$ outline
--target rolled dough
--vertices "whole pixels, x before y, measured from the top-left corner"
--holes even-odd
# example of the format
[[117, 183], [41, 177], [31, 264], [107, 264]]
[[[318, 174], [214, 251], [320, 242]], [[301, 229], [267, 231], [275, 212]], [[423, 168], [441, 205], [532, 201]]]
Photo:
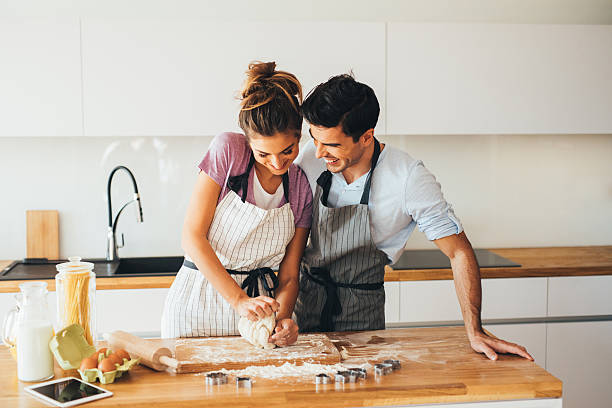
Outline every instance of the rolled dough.
[[238, 324], [238, 329], [242, 337], [258, 348], [271, 349], [276, 347], [276, 345], [267, 341], [273, 332], [276, 325], [275, 313], [268, 316], [255, 322], [250, 320], [245, 317], [241, 317]]

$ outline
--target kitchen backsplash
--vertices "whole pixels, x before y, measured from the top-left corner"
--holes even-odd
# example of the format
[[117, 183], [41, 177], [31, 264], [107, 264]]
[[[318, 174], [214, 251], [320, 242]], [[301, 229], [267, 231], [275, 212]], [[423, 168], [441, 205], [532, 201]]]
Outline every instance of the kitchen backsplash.
[[[453, 205], [474, 247], [502, 247], [608, 245], [612, 243], [612, 135], [430, 135], [426, 136], [380, 136], [381, 140], [422, 160], [442, 185], [445, 196]], [[109, 172], [116, 165], [125, 165], [134, 172], [141, 195], [145, 223], [137, 224], [134, 208], [127, 209], [119, 221], [118, 232], [125, 235], [125, 247], [119, 250], [120, 256], [168, 255], [181, 254], [180, 237], [184, 214], [197, 172], [196, 166], [208, 147], [211, 137], [6, 137], [0, 139], [0, 186], [2, 199], [0, 217], [0, 259], [17, 259], [25, 257], [25, 209], [57, 209], [60, 213], [60, 256], [104, 257], [107, 224], [106, 185]], [[126, 174], [118, 173], [113, 181], [113, 204], [115, 212], [132, 196], [131, 184]], [[420, 249], [433, 247], [418, 230], [409, 238], [408, 248]]]

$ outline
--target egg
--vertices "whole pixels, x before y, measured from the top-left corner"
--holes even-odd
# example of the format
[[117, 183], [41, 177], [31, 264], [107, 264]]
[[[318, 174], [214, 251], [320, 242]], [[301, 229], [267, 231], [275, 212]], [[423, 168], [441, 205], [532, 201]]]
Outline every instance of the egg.
[[122, 349], [117, 349], [114, 351], [114, 355], [115, 354], [121, 358], [123, 363], [123, 359], [125, 359], [130, 360], [130, 356], [128, 352], [126, 350]]
[[91, 357], [94, 357], [94, 355], [99, 362], [99, 357], [100, 353], [103, 357], [102, 358], [106, 357], [107, 348], [100, 348], [99, 350], [93, 353]]
[[98, 363], [97, 359], [93, 356], [89, 357], [87, 357], [83, 359], [79, 368], [82, 371], [89, 369], [94, 369], [97, 367]]
[[123, 360], [120, 356], [115, 353], [112, 353], [106, 358], [109, 359], [114, 363], [112, 364], [119, 364], [119, 365], [123, 364]]
[[102, 360], [101, 360], [99, 364], [98, 365], [98, 369], [99, 369], [104, 373], [111, 371], [113, 371], [117, 368], [113, 362], [110, 358], [106, 358]]

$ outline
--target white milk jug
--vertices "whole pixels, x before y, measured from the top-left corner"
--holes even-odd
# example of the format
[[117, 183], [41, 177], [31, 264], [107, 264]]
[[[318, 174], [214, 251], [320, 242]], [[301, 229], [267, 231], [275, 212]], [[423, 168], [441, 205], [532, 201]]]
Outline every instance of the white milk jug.
[[[49, 347], [49, 343], [54, 334], [53, 327], [48, 315], [46, 282], [28, 282], [19, 285], [21, 292], [21, 303], [6, 316], [3, 339], [5, 342], [13, 340], [17, 351], [17, 372], [19, 380], [30, 382], [46, 380], [54, 376], [54, 362], [52, 353]], [[7, 338], [7, 333], [13, 333], [14, 339]]]

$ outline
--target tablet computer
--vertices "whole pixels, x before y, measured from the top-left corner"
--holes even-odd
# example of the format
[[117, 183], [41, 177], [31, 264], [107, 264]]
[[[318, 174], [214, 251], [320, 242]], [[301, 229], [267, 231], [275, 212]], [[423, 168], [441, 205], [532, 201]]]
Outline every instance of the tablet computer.
[[112, 392], [86, 382], [74, 377], [66, 377], [59, 379], [53, 380], [42, 383], [29, 386], [24, 388], [27, 392], [40, 399], [59, 407], [69, 407], [112, 396]]

